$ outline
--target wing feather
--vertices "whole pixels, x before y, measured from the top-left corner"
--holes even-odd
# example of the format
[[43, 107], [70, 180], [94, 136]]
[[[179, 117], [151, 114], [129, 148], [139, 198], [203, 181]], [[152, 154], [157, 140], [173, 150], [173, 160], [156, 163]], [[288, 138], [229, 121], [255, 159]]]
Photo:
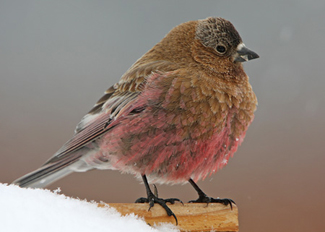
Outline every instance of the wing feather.
[[100, 98], [93, 108], [89, 113], [82, 118], [81, 122], [77, 125], [74, 136], [61, 147], [44, 165], [59, 161], [64, 159], [72, 153], [78, 150], [99, 138], [119, 123], [121, 117], [131, 114], [135, 114], [141, 112], [146, 106], [142, 102], [137, 102], [139, 95], [145, 87], [148, 78], [152, 73], [157, 71], [161, 72], [168, 71], [175, 68], [175, 65], [167, 61], [155, 61], [142, 65], [136, 64], [123, 75], [120, 82], [111, 87], [105, 92], [104, 96]]

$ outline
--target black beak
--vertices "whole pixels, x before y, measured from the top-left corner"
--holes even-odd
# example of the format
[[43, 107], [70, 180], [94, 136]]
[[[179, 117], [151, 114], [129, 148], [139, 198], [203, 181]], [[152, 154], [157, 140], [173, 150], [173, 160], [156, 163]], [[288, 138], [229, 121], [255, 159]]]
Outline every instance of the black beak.
[[242, 43], [240, 44], [239, 44], [237, 48], [237, 52], [234, 59], [235, 62], [243, 62], [258, 58], [259, 58], [259, 55], [256, 53], [250, 50]]

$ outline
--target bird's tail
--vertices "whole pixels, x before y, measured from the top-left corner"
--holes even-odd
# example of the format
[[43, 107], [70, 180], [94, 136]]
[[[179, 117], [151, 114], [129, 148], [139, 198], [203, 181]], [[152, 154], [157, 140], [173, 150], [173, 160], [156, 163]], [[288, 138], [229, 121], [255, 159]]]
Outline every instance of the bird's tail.
[[57, 159], [54, 157], [38, 169], [23, 176], [19, 178], [12, 183], [21, 187], [41, 188], [46, 186], [57, 180], [58, 180], [71, 173], [77, 170], [84, 162], [80, 159], [81, 155], [80, 152], [75, 152], [75, 153], [61, 159]]

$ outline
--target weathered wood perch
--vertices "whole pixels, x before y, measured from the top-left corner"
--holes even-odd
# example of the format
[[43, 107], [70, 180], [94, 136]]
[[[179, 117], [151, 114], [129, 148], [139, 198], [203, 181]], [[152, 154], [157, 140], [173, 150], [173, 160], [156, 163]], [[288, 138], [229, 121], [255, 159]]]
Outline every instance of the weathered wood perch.
[[[212, 231], [210, 230], [219, 231], [238, 231], [238, 209], [236, 205], [233, 205], [233, 209], [231, 211], [230, 205], [226, 206], [216, 203], [210, 203], [208, 206], [204, 203], [187, 203], [183, 205], [180, 202], [173, 205], [169, 204], [168, 206], [174, 213], [177, 217], [178, 221], [178, 226], [181, 231]], [[144, 203], [110, 203], [109, 206], [113, 207], [123, 215], [125, 215], [133, 213], [141, 217], [143, 217], [146, 222], [151, 225], [162, 223], [171, 223], [175, 224], [175, 219], [168, 216], [163, 208], [158, 205], [156, 205], [148, 211], [149, 205]], [[104, 207], [104, 204], [99, 204], [98, 207]]]

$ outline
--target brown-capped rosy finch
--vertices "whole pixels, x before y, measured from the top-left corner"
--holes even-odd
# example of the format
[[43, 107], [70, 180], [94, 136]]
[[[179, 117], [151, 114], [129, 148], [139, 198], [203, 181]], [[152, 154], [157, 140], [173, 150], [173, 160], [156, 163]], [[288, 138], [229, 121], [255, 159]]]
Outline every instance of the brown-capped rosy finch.
[[203, 20], [186, 22], [172, 29], [162, 40], [135, 62], [116, 84], [109, 88], [101, 98], [77, 126], [74, 136], [42, 166], [38, 169], [18, 179], [13, 183], [23, 187], [43, 187], [73, 172], [81, 172], [93, 169], [115, 169], [125, 173], [130, 173], [143, 179], [147, 193], [147, 198], [139, 198], [136, 202], [149, 202], [151, 208], [156, 202], [164, 208], [168, 215], [176, 217], [165, 202], [175, 203], [176, 198], [162, 199], [151, 191], [148, 183], [183, 183], [189, 181], [198, 193], [200, 198], [192, 202], [217, 202], [232, 206], [233, 200], [208, 197], [195, 183], [225, 166], [243, 140], [247, 129], [254, 117], [257, 101], [248, 78], [243, 69], [242, 62], [257, 58], [257, 54], [247, 48], [233, 25], [225, 19], [211, 17]]

